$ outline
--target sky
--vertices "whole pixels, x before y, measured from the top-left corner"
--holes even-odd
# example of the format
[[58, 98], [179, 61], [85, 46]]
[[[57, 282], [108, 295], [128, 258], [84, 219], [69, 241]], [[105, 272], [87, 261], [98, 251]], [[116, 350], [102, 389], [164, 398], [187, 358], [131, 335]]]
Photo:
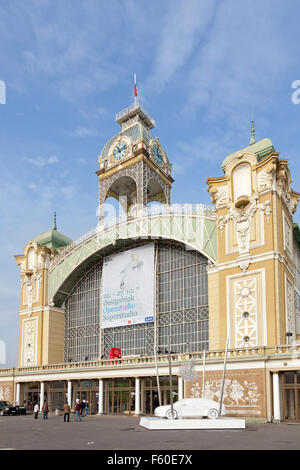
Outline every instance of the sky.
[[[5, 84], [5, 105], [0, 93], [0, 224], [0, 340], [6, 344], [6, 367], [17, 366], [20, 278], [14, 255], [21, 254], [26, 243], [37, 235], [52, 228], [54, 210], [57, 214], [57, 229], [74, 240], [97, 224], [98, 182], [95, 172], [98, 168], [98, 157], [103, 145], [121, 129], [115, 121], [115, 114], [133, 102], [133, 74], [136, 73], [139, 98], [157, 123], [151, 134], [158, 137], [173, 166], [172, 175], [175, 180], [172, 191], [172, 203], [211, 203], [205, 182], [207, 178], [222, 176], [221, 163], [227, 155], [249, 144], [251, 116], [253, 111], [257, 140], [269, 137], [280, 157], [289, 159], [293, 190], [300, 191], [300, 96], [294, 88], [300, 78], [299, 28], [300, 4], [299, 0], [151, 0], [30, 0], [0, 0], [0, 85]], [[300, 208], [294, 220], [300, 223]]]

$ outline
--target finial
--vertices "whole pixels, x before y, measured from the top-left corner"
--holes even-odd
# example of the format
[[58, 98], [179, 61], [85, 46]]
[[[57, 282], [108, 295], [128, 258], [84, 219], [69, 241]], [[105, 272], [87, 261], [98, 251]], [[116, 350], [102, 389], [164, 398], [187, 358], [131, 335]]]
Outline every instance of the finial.
[[253, 118], [253, 110], [252, 113], [251, 128], [251, 132], [250, 145], [251, 145], [255, 143], [256, 143], [255, 134], [255, 126]]
[[57, 230], [56, 217], [56, 212], [54, 212], [53, 228], [53, 230]]

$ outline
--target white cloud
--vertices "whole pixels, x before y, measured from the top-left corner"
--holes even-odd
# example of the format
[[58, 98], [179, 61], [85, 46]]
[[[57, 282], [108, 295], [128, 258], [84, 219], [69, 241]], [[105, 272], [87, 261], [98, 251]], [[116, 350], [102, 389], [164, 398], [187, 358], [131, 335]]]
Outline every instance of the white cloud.
[[67, 132], [67, 136], [68, 135], [72, 137], [77, 137], [81, 138], [90, 137], [94, 137], [99, 135], [99, 133], [96, 129], [92, 128], [84, 127], [85, 126], [80, 126], [75, 129], [75, 130]]
[[22, 159], [26, 161], [29, 163], [41, 168], [46, 166], [47, 165], [51, 165], [59, 162], [59, 158], [56, 156], [52, 156], [48, 157], [37, 157], [33, 158], [25, 157]]
[[285, 32], [280, 26], [280, 15], [274, 13], [274, 2], [269, 0], [263, 2], [255, 0], [246, 3], [234, 0], [225, 0], [220, 2], [211, 28], [205, 42], [198, 50], [188, 76], [187, 85], [187, 102], [185, 108], [187, 114], [193, 113], [201, 107], [205, 109], [205, 113], [211, 118], [222, 118], [229, 116], [233, 122], [236, 118], [236, 110], [241, 109], [250, 116], [251, 106], [260, 111], [271, 105], [275, 90], [279, 85], [283, 75], [291, 64], [292, 51], [289, 43], [285, 39]]
[[152, 88], [161, 89], [172, 79], [175, 72], [188, 61], [196, 46], [202, 38], [213, 16], [215, 5], [215, 0], [188, 0], [186, 1], [172, 1], [168, 10], [165, 14], [164, 24], [161, 29], [162, 33], [157, 48], [157, 53], [155, 58], [153, 75], [149, 79], [149, 84]]

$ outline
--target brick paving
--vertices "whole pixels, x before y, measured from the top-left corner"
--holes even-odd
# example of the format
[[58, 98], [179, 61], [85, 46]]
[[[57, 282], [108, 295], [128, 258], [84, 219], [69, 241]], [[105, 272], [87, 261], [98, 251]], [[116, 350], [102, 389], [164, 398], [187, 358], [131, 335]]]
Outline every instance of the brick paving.
[[63, 416], [55, 416], [50, 414], [48, 420], [43, 420], [41, 414], [36, 421], [32, 415], [0, 417], [0, 449], [33, 450], [135, 450], [231, 450], [300, 450], [300, 424], [278, 423], [247, 423], [245, 430], [205, 430], [151, 431], [139, 426], [139, 418], [128, 416], [92, 416], [84, 417], [81, 422], [75, 422], [73, 414], [69, 423], [63, 421]]

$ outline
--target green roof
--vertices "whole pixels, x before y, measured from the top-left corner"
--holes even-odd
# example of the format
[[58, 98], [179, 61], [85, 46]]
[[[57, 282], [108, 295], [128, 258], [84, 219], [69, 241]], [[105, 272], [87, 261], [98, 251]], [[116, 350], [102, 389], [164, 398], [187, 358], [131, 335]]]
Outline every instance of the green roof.
[[49, 248], [54, 248], [58, 250], [63, 247], [71, 243], [72, 239], [62, 234], [56, 230], [52, 229], [35, 237], [33, 241], [37, 243], [38, 246], [45, 246]]
[[253, 153], [257, 155], [257, 162], [259, 162], [269, 155], [273, 152], [276, 152], [270, 139], [269, 138], [265, 138], [257, 142], [253, 143], [242, 149], [228, 155], [222, 162], [221, 167], [225, 174], [227, 165], [239, 154], [248, 152]]
[[53, 225], [52, 230], [50, 230], [37, 236], [32, 240], [37, 243], [38, 246], [45, 246], [49, 248], [53, 248], [59, 251], [62, 247], [69, 245], [72, 241], [73, 240], [57, 231], [56, 217], [56, 213], [55, 211], [54, 216]]
[[106, 143], [101, 152], [99, 157], [99, 161], [103, 160], [107, 157], [108, 153], [109, 150], [114, 141], [120, 136], [125, 136], [129, 137], [132, 143], [133, 143], [143, 138], [148, 144], [153, 137], [150, 134], [141, 123], [137, 122], [137, 123], [127, 128], [113, 137]]

